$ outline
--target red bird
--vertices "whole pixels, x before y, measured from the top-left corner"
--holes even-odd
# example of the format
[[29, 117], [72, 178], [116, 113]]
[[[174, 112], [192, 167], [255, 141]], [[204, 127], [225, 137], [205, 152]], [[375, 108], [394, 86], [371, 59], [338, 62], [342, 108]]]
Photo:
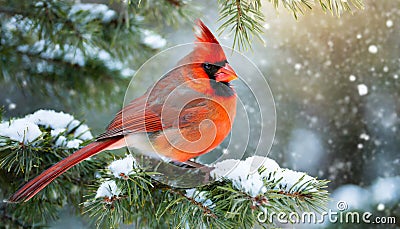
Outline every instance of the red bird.
[[190, 159], [209, 152], [220, 144], [230, 132], [236, 112], [236, 93], [229, 83], [238, 77], [229, 64], [222, 48], [211, 32], [201, 21], [196, 20], [197, 30], [195, 46], [191, 52], [178, 62], [177, 66], [164, 76], [140, 97], [133, 100], [117, 114], [104, 133], [93, 142], [54, 165], [19, 189], [8, 201], [13, 202], [27, 201], [63, 173], [83, 160], [105, 150], [111, 150], [127, 146], [136, 148], [141, 153], [179, 162], [184, 162]]

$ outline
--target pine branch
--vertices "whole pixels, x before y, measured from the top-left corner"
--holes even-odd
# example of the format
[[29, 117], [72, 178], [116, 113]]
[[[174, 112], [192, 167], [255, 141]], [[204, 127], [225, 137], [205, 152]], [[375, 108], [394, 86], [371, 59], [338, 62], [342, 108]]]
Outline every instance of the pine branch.
[[217, 215], [215, 215], [209, 207], [203, 205], [203, 203], [197, 201], [193, 198], [186, 195], [180, 190], [178, 190], [168, 186], [167, 186], [163, 189], [175, 194], [177, 194], [186, 199], [192, 204], [196, 206], [201, 209], [206, 216], [211, 216], [211, 217], [216, 219], [218, 218]]
[[21, 15], [25, 15], [28, 13], [19, 10], [5, 7], [0, 7], [0, 13], [9, 15], [10, 16], [17, 15], [15, 14]]
[[[327, 181], [319, 181], [304, 174], [288, 170], [275, 170], [270, 165], [268, 170], [262, 168], [255, 175], [247, 175], [242, 165], [238, 165], [241, 177], [233, 179], [228, 176], [220, 181], [209, 184], [205, 186], [187, 190], [171, 187], [153, 180], [150, 175], [140, 170], [134, 169], [132, 173], [127, 170], [121, 172], [113, 163], [109, 166], [109, 170], [104, 170], [103, 177], [107, 182], [115, 182], [115, 187], [105, 192], [99, 188], [96, 192], [96, 199], [91, 195], [85, 205], [89, 207], [86, 212], [92, 217], [97, 218], [97, 225], [114, 227], [123, 222], [114, 220], [115, 213], [105, 209], [118, 209], [120, 218], [125, 218], [123, 209], [140, 209], [145, 215], [139, 214], [135, 216], [133, 220], [143, 217], [151, 221], [162, 222], [170, 227], [182, 227], [182, 225], [190, 225], [190, 227], [201, 227], [246, 228], [252, 227], [257, 223], [257, 215], [265, 209], [269, 209], [269, 213], [311, 211], [311, 210], [322, 211], [327, 202], [328, 196], [326, 189]], [[128, 157], [114, 162], [122, 169], [127, 167], [126, 163], [130, 163]], [[257, 179], [261, 179], [262, 189], [257, 186], [242, 186], [253, 182], [258, 183]], [[223, 161], [221, 164], [217, 164], [215, 173], [219, 174], [218, 170], [225, 171]], [[148, 200], [152, 200], [151, 205], [155, 205], [155, 213], [152, 208], [147, 209], [149, 205]], [[140, 196], [139, 200], [132, 200], [131, 196]], [[137, 183], [138, 179], [145, 182], [145, 185]], [[249, 159], [239, 163], [249, 164]], [[130, 201], [123, 200], [127, 195]], [[121, 190], [114, 194], [112, 190]], [[156, 219], [151, 219], [154, 213]], [[112, 226], [111, 222], [118, 223]], [[297, 181], [291, 183], [290, 179]], [[103, 194], [107, 197], [100, 198]], [[233, 171], [234, 175], [239, 173]], [[130, 174], [127, 179], [126, 174]], [[138, 190], [133, 192], [128, 190]]]
[[240, 49], [238, 50], [251, 48], [251, 42], [253, 37], [257, 37], [260, 41], [264, 41], [261, 37], [262, 31], [262, 24], [264, 21], [264, 17], [261, 11], [261, 0], [219, 0], [220, 10], [220, 21], [223, 21], [223, 23], [218, 30], [221, 34], [227, 31], [234, 34], [233, 48], [237, 47]]
[[128, 6], [128, 11], [137, 14], [142, 15], [146, 15], [144, 19], [145, 23], [159, 24], [161, 26], [177, 26], [184, 22], [191, 21], [195, 18], [200, 16], [200, 15], [194, 4], [189, 1], [175, 0], [162, 0], [158, 1], [144, 0], [139, 0], [133, 1], [127, 1]]
[[[15, 218], [25, 225], [30, 225], [36, 222], [46, 223], [49, 219], [57, 218], [59, 210], [67, 204], [82, 209], [85, 215], [95, 220], [98, 227], [115, 228], [122, 224], [129, 224], [136, 221], [149, 222], [151, 228], [165, 226], [179, 228], [184, 226], [195, 227], [249, 228], [258, 223], [257, 215], [267, 209], [269, 213], [277, 212], [322, 211], [329, 197], [326, 188], [327, 181], [317, 180], [302, 173], [280, 168], [274, 161], [260, 157], [250, 157], [243, 161], [236, 160], [236, 167], [232, 168], [232, 160], [223, 161], [213, 165], [215, 169], [211, 171], [211, 175], [220, 181], [192, 189], [184, 189], [165, 185], [153, 179], [158, 173], [147, 171], [139, 167], [133, 156], [129, 155], [116, 161], [110, 154], [100, 159], [87, 160], [76, 166], [54, 181], [29, 202], [16, 205], [7, 205], [7, 211]], [[23, 183], [39, 173], [49, 165], [53, 164], [75, 151], [79, 144], [85, 144], [85, 139], [89, 140], [93, 137], [86, 132], [89, 128], [69, 115], [52, 111], [39, 111], [23, 118], [0, 123], [4, 136], [0, 137], [0, 169], [2, 182], [12, 184], [3, 190], [6, 196], [10, 195]], [[251, 160], [264, 161], [264, 166], [255, 173], [250, 175]], [[113, 159], [115, 160], [104, 169], [105, 164]], [[90, 176], [97, 170], [97, 178]], [[82, 196], [87, 200], [82, 205]], [[231, 174], [224, 173], [232, 169]]]
[[364, 5], [363, 0], [351, 0], [347, 1], [339, 0], [318, 0], [319, 3], [322, 8], [325, 12], [329, 11], [333, 15], [339, 16], [343, 14], [345, 12], [351, 12], [353, 11], [353, 7], [357, 9], [364, 9]]
[[[265, 18], [264, 14], [262, 11], [262, 4], [261, 0], [218, 0], [220, 11], [219, 10], [221, 24], [218, 30], [221, 33], [226, 32], [234, 35], [233, 48], [238, 47], [239, 50], [246, 50], [250, 48], [253, 38], [256, 37], [263, 42], [261, 35], [263, 32], [262, 28]], [[347, 1], [339, 0], [269, 0], [269, 2], [273, 4], [276, 9], [281, 5], [293, 14], [293, 17], [297, 19], [299, 15], [303, 15], [308, 10], [312, 10], [317, 1], [324, 12], [329, 12], [333, 15], [339, 16], [346, 12], [353, 12], [353, 8], [360, 9], [364, 8], [363, 0], [351, 0]]]
[[[37, 96], [37, 88], [45, 88], [43, 97], [37, 99], [59, 99], [62, 104], [68, 105], [85, 102], [84, 106], [99, 106], [105, 102], [114, 102], [118, 98], [123, 97], [123, 90], [114, 90], [117, 86], [128, 84], [127, 77], [131, 77], [134, 72], [156, 49], [144, 41], [145, 36], [142, 29], [146, 23], [141, 21], [140, 16], [145, 10], [137, 8], [139, 14], [126, 13], [110, 9], [106, 5], [94, 4], [90, 5], [78, 4], [68, 1], [56, 1], [50, 0], [27, 2], [19, 1], [1, 0], [0, 14], [2, 41], [0, 48], [0, 55], [4, 57], [0, 61], [0, 81], [15, 82], [28, 96], [33, 95]], [[80, 96], [71, 96], [70, 91], [80, 91]], [[179, 11], [186, 7], [183, 3], [180, 7], [175, 6], [174, 11]], [[151, 10], [153, 6], [148, 6], [147, 10]], [[166, 9], [159, 9], [160, 13]]]
[[[23, 183], [37, 175], [50, 165], [54, 164], [74, 152], [80, 144], [84, 145], [88, 143], [92, 138], [87, 126], [76, 120], [71, 115], [50, 111], [38, 111], [31, 115], [18, 119], [14, 119], [0, 123], [0, 165], [1, 183], [6, 185], [1, 187], [4, 198], [8, 197], [20, 187]], [[17, 221], [26, 226], [43, 224], [57, 218], [60, 209], [67, 205], [78, 207], [82, 201], [81, 197], [85, 191], [82, 187], [91, 183], [92, 175], [95, 170], [105, 166], [105, 162], [101, 159], [95, 160], [87, 160], [72, 168], [42, 191], [28, 203], [12, 204], [5, 205], [4, 215], [12, 217], [9, 220], [5, 219], [4, 225], [12, 225]]]
[[42, 55], [41, 56], [42, 52], [35, 53], [31, 52], [23, 52], [17, 49], [17, 47], [15, 47], [15, 53], [21, 56], [22, 59], [25, 56], [31, 59], [40, 60], [47, 62], [49, 64], [63, 65], [67, 65], [76, 69], [80, 69], [83, 67], [77, 64], [73, 64], [69, 62], [63, 60], [59, 58], [52, 58], [46, 57]]

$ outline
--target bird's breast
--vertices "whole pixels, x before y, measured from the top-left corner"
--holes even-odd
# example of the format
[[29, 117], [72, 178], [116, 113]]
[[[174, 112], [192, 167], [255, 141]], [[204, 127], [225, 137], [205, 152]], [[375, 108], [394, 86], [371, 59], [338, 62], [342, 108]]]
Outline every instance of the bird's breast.
[[172, 128], [166, 128], [153, 138], [154, 147], [158, 153], [175, 161], [186, 161], [195, 157], [209, 152], [218, 146], [227, 136], [231, 130], [236, 112], [236, 97], [229, 98], [231, 99], [223, 98], [204, 101], [205, 105], [197, 107], [193, 107], [187, 110], [193, 109], [193, 112], [188, 111], [181, 116], [180, 125]]

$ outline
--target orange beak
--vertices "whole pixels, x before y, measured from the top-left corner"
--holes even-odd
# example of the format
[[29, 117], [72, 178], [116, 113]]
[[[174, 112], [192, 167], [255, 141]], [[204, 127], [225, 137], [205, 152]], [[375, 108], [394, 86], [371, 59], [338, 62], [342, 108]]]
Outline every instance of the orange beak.
[[227, 83], [238, 78], [235, 72], [232, 68], [227, 62], [225, 65], [225, 66], [220, 68], [215, 75], [216, 76], [215, 79], [217, 82], [225, 82]]

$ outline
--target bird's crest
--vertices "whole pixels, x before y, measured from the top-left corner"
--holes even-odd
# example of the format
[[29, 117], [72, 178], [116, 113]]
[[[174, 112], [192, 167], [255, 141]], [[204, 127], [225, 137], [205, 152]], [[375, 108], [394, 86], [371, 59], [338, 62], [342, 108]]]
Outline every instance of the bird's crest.
[[195, 26], [195, 34], [198, 42], [202, 42], [209, 43], [219, 44], [219, 43], [207, 26], [199, 19], [198, 18], [195, 22], [197, 26], [196, 28]]
[[207, 26], [198, 18], [195, 22], [196, 26], [195, 27], [195, 34], [196, 40], [195, 42], [196, 46], [191, 55], [193, 56], [197, 56], [197, 61], [202, 62], [207, 62], [214, 63], [219, 62], [226, 61], [226, 57], [224, 52], [221, 46], [215, 37]]

